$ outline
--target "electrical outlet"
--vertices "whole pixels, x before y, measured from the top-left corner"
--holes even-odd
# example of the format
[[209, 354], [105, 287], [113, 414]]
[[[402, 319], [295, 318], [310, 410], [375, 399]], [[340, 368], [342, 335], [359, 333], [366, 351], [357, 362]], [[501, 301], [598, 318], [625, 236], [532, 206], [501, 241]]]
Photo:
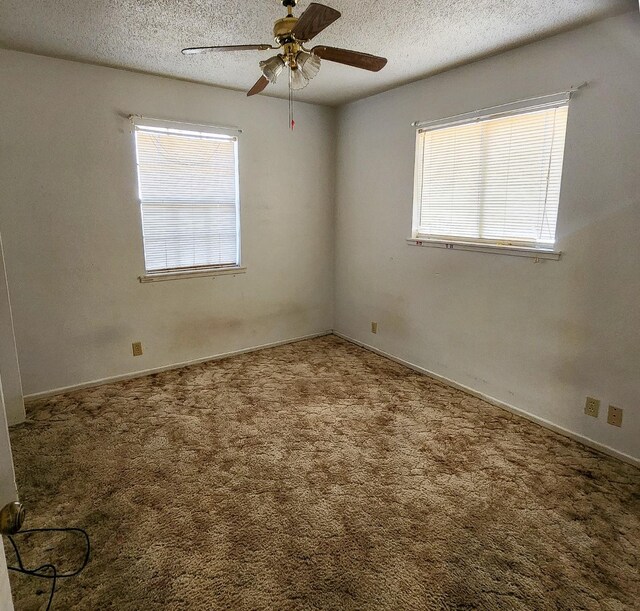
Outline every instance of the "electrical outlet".
[[587, 397], [584, 411], [586, 415], [588, 415], [597, 418], [599, 413], [600, 404], [600, 400], [591, 397]]
[[623, 409], [616, 407], [612, 405], [609, 405], [607, 422], [612, 425], [619, 427], [622, 427]]
[[376, 322], [371, 322], [371, 331], [373, 334], [377, 334], [378, 327], [378, 323]]
[[132, 344], [132, 352], [134, 357], [137, 356], [141, 356], [143, 353], [142, 343], [140, 342], [135, 342], [133, 343]]

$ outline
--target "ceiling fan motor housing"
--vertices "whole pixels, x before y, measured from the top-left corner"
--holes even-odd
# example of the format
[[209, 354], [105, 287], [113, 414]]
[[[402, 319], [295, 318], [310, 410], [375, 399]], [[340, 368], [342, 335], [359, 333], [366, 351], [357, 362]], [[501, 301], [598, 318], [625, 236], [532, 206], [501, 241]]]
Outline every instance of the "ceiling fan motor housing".
[[275, 22], [273, 32], [277, 43], [281, 45], [281, 42], [285, 42], [287, 38], [292, 38], [291, 33], [297, 22], [299, 18], [291, 16], [290, 16], [280, 19]]
[[277, 45], [282, 47], [281, 54], [286, 65], [293, 69], [297, 69], [296, 57], [301, 48], [300, 44], [296, 40], [292, 33], [292, 31], [298, 21], [298, 17], [289, 16], [275, 21], [274, 28], [274, 37]]

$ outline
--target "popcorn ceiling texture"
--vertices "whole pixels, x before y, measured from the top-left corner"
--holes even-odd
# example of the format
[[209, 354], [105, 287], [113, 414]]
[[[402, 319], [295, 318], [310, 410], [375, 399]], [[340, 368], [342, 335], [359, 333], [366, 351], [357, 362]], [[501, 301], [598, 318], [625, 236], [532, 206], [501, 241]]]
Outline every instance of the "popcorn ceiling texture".
[[[1, 0], [0, 5], [0, 47], [165, 75], [248, 91], [260, 75], [258, 62], [276, 52], [241, 52], [185, 57], [179, 53], [182, 47], [252, 43], [272, 43], [272, 23], [286, 13], [278, 0], [254, 0], [239, 2], [224, 0], [118, 0], [107, 2], [96, 0], [58, 0], [51, 2], [36, 0]], [[539, 39], [554, 33], [627, 10], [639, 10], [636, 0], [408, 0], [393, 2], [386, 0], [322, 0], [327, 4], [341, 11], [343, 17], [318, 36], [314, 43], [344, 47], [387, 57], [389, 64], [378, 74], [326, 62], [312, 84], [297, 95], [305, 101], [334, 105], [366, 96], [505, 49]], [[265, 90], [268, 95], [286, 96], [286, 84], [282, 82]], [[296, 15], [308, 6], [308, 0], [301, 0]]]
[[[639, 547], [640, 535], [640, 471], [337, 338], [331, 336], [39, 401], [29, 406], [28, 421], [11, 430], [20, 493], [29, 510], [28, 526], [82, 526], [90, 532], [94, 549], [90, 563], [80, 576], [60, 584], [54, 608], [97, 611], [250, 609], [305, 610], [365, 609], [612, 610], [634, 609], [640, 597]], [[39, 565], [50, 559], [69, 569], [80, 554], [75, 540], [36, 536], [24, 544], [28, 566]], [[17, 611], [42, 610], [47, 596], [42, 582], [20, 575], [11, 576]]]

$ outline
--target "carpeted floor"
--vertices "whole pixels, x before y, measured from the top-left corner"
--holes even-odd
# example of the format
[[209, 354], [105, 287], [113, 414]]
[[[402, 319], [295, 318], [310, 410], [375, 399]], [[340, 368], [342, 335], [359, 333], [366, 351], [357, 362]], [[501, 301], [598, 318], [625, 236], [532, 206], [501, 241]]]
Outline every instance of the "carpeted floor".
[[[30, 405], [28, 422], [11, 430], [20, 493], [29, 510], [28, 526], [81, 526], [89, 531], [93, 545], [92, 559], [82, 575], [61, 584], [54, 603], [55, 610], [147, 610], [439, 609], [530, 610], [637, 609], [640, 598], [640, 471], [341, 340], [331, 336], [48, 399]], [[72, 540], [38, 536], [27, 542], [29, 564], [36, 565], [49, 558], [70, 568], [81, 553]], [[17, 611], [44, 609], [47, 585], [22, 575], [11, 575]]]

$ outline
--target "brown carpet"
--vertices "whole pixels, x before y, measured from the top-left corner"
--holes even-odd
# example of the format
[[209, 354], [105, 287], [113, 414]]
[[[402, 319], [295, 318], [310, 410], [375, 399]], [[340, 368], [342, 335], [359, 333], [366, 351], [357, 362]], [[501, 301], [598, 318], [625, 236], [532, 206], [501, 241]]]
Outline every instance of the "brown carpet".
[[[91, 533], [93, 559], [82, 575], [61, 584], [53, 608], [61, 610], [359, 609], [496, 609], [636, 609], [640, 595], [640, 471], [341, 340], [331, 336], [44, 400], [30, 406], [28, 422], [11, 430], [20, 493], [29, 510], [28, 526], [82, 526]], [[48, 557], [69, 568], [80, 553], [69, 540], [28, 540], [28, 562], [36, 566]], [[18, 611], [44, 609], [47, 586], [31, 577], [11, 575]]]

